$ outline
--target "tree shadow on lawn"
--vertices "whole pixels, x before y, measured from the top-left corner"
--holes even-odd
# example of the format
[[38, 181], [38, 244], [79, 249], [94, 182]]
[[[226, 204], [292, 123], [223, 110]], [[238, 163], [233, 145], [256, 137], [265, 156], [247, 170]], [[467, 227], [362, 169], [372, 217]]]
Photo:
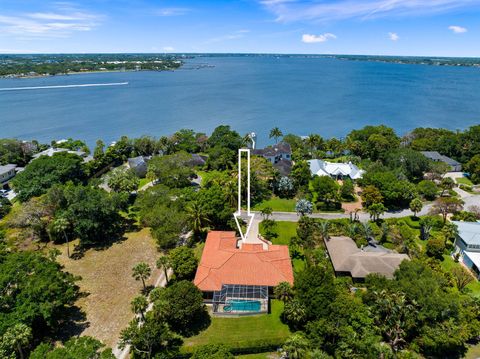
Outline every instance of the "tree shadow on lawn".
[[77, 245], [75, 245], [71, 258], [77, 260], [81, 259], [89, 249], [97, 250], [98, 251], [102, 251], [110, 248], [113, 244], [120, 243], [128, 239], [125, 235], [127, 233], [138, 232], [142, 229], [134, 220], [130, 219], [125, 219], [123, 223], [119, 224], [115, 231], [107, 237], [105, 241], [94, 243], [81, 243], [81, 242]]
[[[86, 321], [86, 314], [79, 306], [73, 306], [65, 309], [65, 320], [59, 324], [56, 330], [53, 334], [54, 339], [59, 341], [64, 342], [73, 337], [78, 337], [90, 326], [90, 322]], [[81, 296], [88, 296], [88, 293], [82, 293]]]
[[192, 318], [191, 323], [188, 327], [183, 330], [180, 331], [181, 335], [185, 337], [189, 337], [197, 335], [201, 332], [207, 329], [211, 324], [211, 319], [210, 315], [206, 309], [200, 312]]

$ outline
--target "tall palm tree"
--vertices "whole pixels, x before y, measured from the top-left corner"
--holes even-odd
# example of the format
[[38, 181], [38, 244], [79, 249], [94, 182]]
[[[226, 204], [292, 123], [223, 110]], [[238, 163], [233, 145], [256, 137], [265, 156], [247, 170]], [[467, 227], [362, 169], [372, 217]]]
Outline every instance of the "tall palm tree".
[[287, 354], [289, 359], [300, 359], [305, 358], [309, 347], [309, 341], [301, 334], [297, 333], [289, 337], [285, 343], [283, 349]]
[[368, 241], [372, 238], [373, 234], [373, 231], [371, 226], [369, 222], [365, 222], [363, 223], [362, 224], [362, 231], [364, 235], [366, 240]]
[[277, 127], [275, 127], [270, 131], [269, 138], [274, 138], [276, 143], [278, 143], [278, 138], [282, 137], [283, 135], [282, 131]]
[[70, 257], [70, 253], [68, 237], [66, 233], [66, 231], [70, 226], [70, 224], [66, 217], [60, 217], [56, 219], [55, 219], [53, 223], [53, 227], [55, 232], [58, 233], [63, 233], [67, 247], [67, 255], [69, 259]]
[[134, 298], [131, 303], [131, 309], [134, 314], [139, 315], [140, 315], [143, 321], [145, 321], [145, 310], [146, 312], [148, 306], [148, 302], [147, 298], [143, 295], [141, 295]]
[[322, 144], [323, 140], [320, 135], [316, 134], [310, 134], [305, 141], [305, 143], [309, 149], [310, 153], [310, 155], [313, 155], [313, 152], [317, 150], [318, 150], [319, 146]]
[[169, 282], [168, 273], [168, 269], [170, 266], [169, 260], [167, 256], [164, 255], [159, 258], [156, 263], [157, 268], [163, 270], [167, 285]]
[[235, 178], [230, 181], [227, 182], [223, 185], [226, 202], [228, 203], [230, 207], [234, 208], [237, 206], [238, 196], [238, 188], [237, 179]]
[[202, 233], [208, 229], [208, 225], [210, 221], [203, 208], [198, 201], [192, 201], [186, 209], [187, 215], [188, 220], [190, 224], [195, 237], [198, 237]]
[[347, 231], [348, 236], [353, 239], [354, 239], [356, 235], [358, 232], [358, 225], [355, 223], [350, 223], [346, 229]]
[[284, 303], [292, 299], [293, 295], [293, 291], [291, 286], [290, 283], [286, 282], [280, 282], [274, 289], [274, 293], [276, 298], [279, 300], [283, 301]]
[[325, 220], [326, 221], [321, 221], [319, 227], [319, 231], [323, 241], [327, 241], [330, 239], [329, 235], [330, 225], [329, 221]]
[[132, 275], [136, 281], [141, 280], [143, 285], [143, 290], [146, 291], [146, 285], [145, 280], [146, 280], [150, 277], [151, 273], [151, 269], [149, 265], [146, 263], [142, 262], [135, 265], [132, 269]]

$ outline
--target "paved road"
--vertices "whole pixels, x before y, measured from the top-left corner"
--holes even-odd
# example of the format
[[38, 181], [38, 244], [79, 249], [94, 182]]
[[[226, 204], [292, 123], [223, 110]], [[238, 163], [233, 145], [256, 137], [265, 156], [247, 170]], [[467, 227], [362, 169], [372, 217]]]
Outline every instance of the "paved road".
[[[460, 196], [465, 203], [464, 207], [467, 211], [470, 206], [480, 206], [480, 195], [473, 195], [456, 187], [455, 190]], [[297, 222], [300, 217], [294, 212], [273, 212], [271, 218], [272, 220], [282, 221]], [[323, 219], [333, 219], [350, 218], [349, 213], [313, 213], [308, 217]], [[399, 218], [413, 215], [413, 212], [408, 209], [404, 210], [387, 212], [381, 218]], [[427, 215], [434, 204], [431, 203], [424, 205], [423, 210], [417, 214], [420, 215]], [[359, 212], [358, 215], [360, 221], [366, 221], [370, 219], [369, 213]]]

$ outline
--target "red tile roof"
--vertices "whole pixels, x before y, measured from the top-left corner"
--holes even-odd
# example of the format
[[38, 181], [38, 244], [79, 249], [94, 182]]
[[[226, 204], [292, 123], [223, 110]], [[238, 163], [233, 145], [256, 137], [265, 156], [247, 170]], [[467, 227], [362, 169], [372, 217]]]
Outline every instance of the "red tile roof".
[[244, 244], [241, 249], [237, 247], [237, 239], [234, 232], [213, 231], [208, 234], [200, 263], [193, 283], [202, 291], [213, 291], [220, 290], [223, 284], [256, 285], [275, 286], [284, 281], [288, 282], [293, 285], [293, 272], [288, 246], [280, 245], [269, 245], [266, 251], [261, 244]]

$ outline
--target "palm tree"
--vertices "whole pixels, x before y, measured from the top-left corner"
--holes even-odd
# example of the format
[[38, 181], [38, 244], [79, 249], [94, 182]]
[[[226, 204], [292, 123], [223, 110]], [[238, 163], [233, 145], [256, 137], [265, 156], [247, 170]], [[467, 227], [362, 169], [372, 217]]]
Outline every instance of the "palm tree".
[[236, 178], [232, 180], [227, 182], [223, 185], [225, 197], [226, 202], [228, 203], [230, 207], [234, 208], [237, 206], [238, 194], [238, 186]]
[[283, 135], [282, 131], [277, 127], [275, 127], [270, 131], [269, 138], [274, 138], [276, 143], [278, 143], [278, 138], [282, 137]]
[[203, 208], [198, 201], [192, 201], [186, 209], [187, 215], [188, 220], [190, 224], [195, 237], [196, 237], [200, 234], [208, 229], [208, 225], [210, 221]]
[[166, 280], [167, 285], [169, 282], [168, 273], [168, 269], [170, 265], [169, 262], [169, 260], [167, 256], [162, 256], [157, 260], [156, 265], [158, 269], [162, 269], [164, 272], [164, 273]]
[[322, 221], [318, 224], [320, 224], [319, 228], [320, 230], [320, 234], [323, 240], [323, 241], [327, 241], [330, 239], [329, 234], [330, 224], [329, 222], [325, 220], [326, 221]]
[[371, 223], [366, 222], [362, 223], [362, 231], [364, 235], [366, 240], [369, 241], [372, 237], [373, 235], [373, 231], [371, 225], [369, 224]]
[[310, 155], [312, 155], [314, 151], [318, 149], [318, 148], [321, 144], [323, 140], [322, 139], [318, 134], [310, 134], [305, 141], [305, 143], [309, 149], [310, 151]]
[[274, 294], [277, 299], [283, 301], [284, 303], [292, 299], [293, 295], [293, 291], [291, 286], [290, 283], [286, 282], [280, 282], [274, 289]]
[[146, 291], [146, 287], [145, 280], [146, 280], [150, 277], [151, 273], [151, 269], [149, 265], [146, 263], [142, 262], [135, 265], [132, 269], [132, 275], [136, 281], [141, 280], [143, 285], [143, 290]]
[[139, 315], [140, 315], [143, 321], [145, 321], [145, 312], [148, 306], [148, 301], [146, 297], [143, 295], [141, 295], [134, 298], [131, 303], [131, 309], [134, 314]]
[[289, 337], [285, 343], [282, 348], [286, 352], [289, 359], [298, 359], [305, 358], [309, 347], [309, 342], [302, 334], [296, 333]]
[[421, 211], [423, 207], [423, 205], [422, 201], [418, 198], [414, 198], [410, 203], [409, 207], [412, 212], [414, 213], [414, 217], [417, 217], [417, 213]]
[[350, 238], [354, 239], [356, 235], [358, 232], [358, 225], [356, 223], [352, 223], [348, 225], [347, 229], [347, 233]]
[[66, 217], [58, 217], [53, 223], [53, 227], [55, 232], [58, 233], [63, 233], [66, 242], [67, 248], [67, 255], [69, 259], [70, 257], [70, 253], [68, 237], [65, 231], [69, 228], [70, 224]]
[[261, 211], [261, 214], [264, 220], [269, 220], [269, 219], [273, 212], [272, 208], [267, 206], [268, 207], [264, 207]]

